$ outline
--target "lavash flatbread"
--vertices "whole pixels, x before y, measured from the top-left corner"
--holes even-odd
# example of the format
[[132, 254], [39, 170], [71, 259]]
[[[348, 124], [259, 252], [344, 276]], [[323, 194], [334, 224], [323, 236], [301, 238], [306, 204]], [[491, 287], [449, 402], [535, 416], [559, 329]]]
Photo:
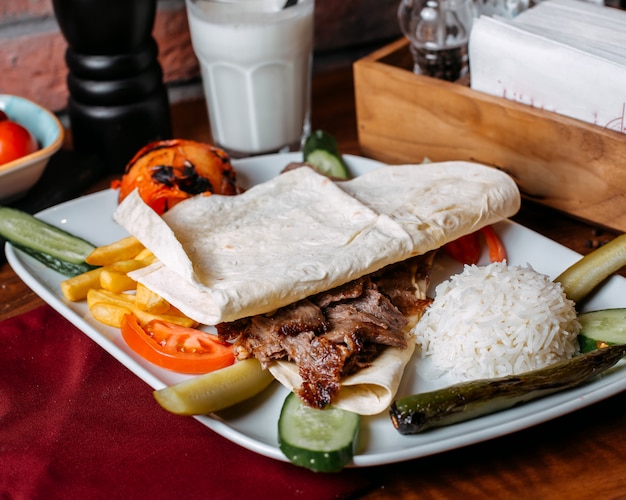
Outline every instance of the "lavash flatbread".
[[445, 162], [427, 164], [382, 167], [349, 181], [336, 183], [308, 168], [301, 168], [280, 175], [237, 196], [197, 196], [179, 204], [160, 218], [134, 192], [121, 203], [114, 215], [114, 219], [155, 254], [159, 262], [133, 273], [132, 277], [164, 297], [188, 316], [203, 324], [212, 325], [270, 311], [373, 272], [385, 266], [440, 247], [447, 242], [512, 215], [520, 208], [520, 194], [513, 180], [497, 169], [469, 162]]
[[405, 231], [387, 216], [377, 214], [340, 189], [334, 182], [307, 167], [280, 175], [271, 181], [257, 185], [239, 196], [198, 196], [179, 204], [160, 218], [143, 203], [136, 193], [125, 199], [116, 212], [115, 218], [157, 256], [161, 263], [137, 273], [133, 277], [164, 297], [186, 314], [201, 323], [210, 325], [270, 311], [326, 289], [343, 280], [343, 276], [352, 276], [387, 265], [391, 256], [410, 252], [411, 243]]
[[[405, 349], [388, 347], [367, 367], [341, 380], [341, 389], [332, 402], [333, 406], [337, 407], [363, 415], [376, 415], [389, 407], [396, 393], [401, 381], [404, 370], [415, 349], [416, 343], [410, 340]], [[292, 391], [300, 387], [302, 383], [298, 368], [294, 363], [282, 360], [273, 362], [268, 368], [276, 380]]]

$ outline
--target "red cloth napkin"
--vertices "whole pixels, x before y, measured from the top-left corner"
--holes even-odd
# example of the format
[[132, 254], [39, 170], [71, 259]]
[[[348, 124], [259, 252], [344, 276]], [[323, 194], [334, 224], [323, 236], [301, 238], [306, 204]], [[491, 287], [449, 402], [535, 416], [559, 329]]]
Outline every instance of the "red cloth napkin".
[[231, 443], [192, 418], [173, 415], [160, 408], [153, 398], [152, 389], [48, 306], [42, 307], [0, 323], [0, 497], [13, 499], [122, 498], [209, 498], [214, 499], [271, 498], [278, 500], [282, 498], [346, 498], [372, 485], [363, 469], [348, 469], [336, 474], [319, 474], [256, 454]]

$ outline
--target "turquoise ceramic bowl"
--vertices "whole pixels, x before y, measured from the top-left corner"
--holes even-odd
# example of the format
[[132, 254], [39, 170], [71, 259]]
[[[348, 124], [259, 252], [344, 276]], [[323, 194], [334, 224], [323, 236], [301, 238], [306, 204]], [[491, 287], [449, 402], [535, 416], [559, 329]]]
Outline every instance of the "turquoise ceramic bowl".
[[28, 191], [41, 177], [50, 158], [62, 146], [64, 134], [63, 126], [53, 113], [31, 101], [22, 97], [0, 94], [0, 109], [4, 111], [10, 119], [19, 123], [28, 129], [35, 137], [39, 145], [39, 149], [33, 153], [0, 166], [0, 203], [7, 203], [25, 195]]

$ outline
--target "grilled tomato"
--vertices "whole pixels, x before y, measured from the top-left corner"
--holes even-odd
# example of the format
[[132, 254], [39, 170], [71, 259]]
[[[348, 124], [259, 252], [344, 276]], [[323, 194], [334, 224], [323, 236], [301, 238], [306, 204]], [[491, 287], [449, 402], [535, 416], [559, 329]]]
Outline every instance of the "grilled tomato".
[[120, 202], [136, 188], [144, 201], [159, 214], [164, 213], [182, 200], [201, 193], [229, 195], [233, 195], [237, 193], [235, 172], [231, 164], [229, 155], [224, 151], [211, 145], [189, 140], [174, 139], [154, 142], [141, 149], [129, 162], [121, 179], [112, 183], [112, 188], [119, 188], [119, 198]]

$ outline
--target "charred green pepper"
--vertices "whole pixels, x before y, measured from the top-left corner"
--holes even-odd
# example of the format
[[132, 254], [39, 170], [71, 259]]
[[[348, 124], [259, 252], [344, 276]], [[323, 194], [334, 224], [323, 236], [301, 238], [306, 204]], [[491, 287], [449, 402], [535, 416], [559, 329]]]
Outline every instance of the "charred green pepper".
[[492, 379], [483, 379], [461, 383], [438, 390], [414, 395], [396, 400], [390, 408], [390, 416], [394, 426], [401, 434], [415, 434], [429, 428], [444, 426], [468, 420], [512, 407], [560, 391], [577, 386], [614, 366], [626, 353], [626, 343], [596, 350], [544, 368], [530, 371], [521, 374]]

